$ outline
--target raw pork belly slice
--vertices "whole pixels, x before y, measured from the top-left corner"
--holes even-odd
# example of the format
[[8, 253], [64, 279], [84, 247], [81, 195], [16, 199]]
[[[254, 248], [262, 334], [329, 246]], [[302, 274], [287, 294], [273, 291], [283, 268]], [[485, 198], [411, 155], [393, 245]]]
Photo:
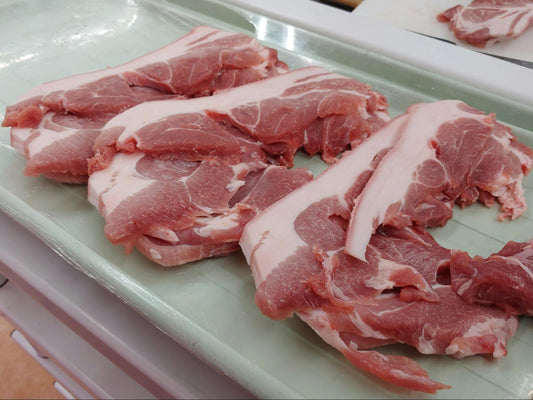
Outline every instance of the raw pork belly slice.
[[[361, 191], [383, 155], [393, 146], [398, 136], [396, 127], [403, 122], [403, 117], [397, 117], [353, 150], [344, 153], [338, 161], [313, 180], [313, 184], [306, 184], [268, 208], [268, 212], [261, 213], [245, 227], [240, 242], [241, 247], [251, 269], [257, 289], [256, 302], [263, 313], [273, 319], [281, 319], [291, 316], [295, 308], [295, 303], [313, 304], [314, 295], [307, 299], [304, 282], [298, 283], [300, 276], [306, 271], [300, 270], [316, 265], [315, 255], [303, 239], [307, 235], [296, 230], [307, 230], [309, 235], [314, 236], [319, 247], [321, 237], [330, 241], [337, 241], [333, 250], [343, 247], [343, 222], [349, 218], [353, 200]], [[279, 274], [279, 278], [274, 278], [273, 271], [287, 269], [289, 276]], [[330, 216], [326, 225], [321, 224], [324, 218], [317, 218], [324, 215]], [[292, 268], [288, 267], [292, 259], [295, 264]], [[307, 263], [301, 259], [308, 259]], [[294, 282], [297, 286], [291, 287]]]
[[[255, 303], [265, 315], [273, 319], [283, 319], [296, 314], [307, 323], [328, 343], [340, 351], [355, 365], [389, 382], [415, 390], [431, 393], [449, 386], [430, 380], [426, 371], [408, 357], [385, 355], [369, 348], [394, 343], [404, 343], [415, 347], [423, 354], [444, 354], [459, 358], [481, 353], [499, 357], [505, 356], [507, 339], [515, 333], [518, 323], [516, 318], [497, 308], [465, 303], [452, 289], [450, 283], [450, 250], [441, 247], [422, 227], [400, 228], [381, 226], [371, 236], [365, 254], [366, 262], [348, 255], [345, 250], [346, 232], [354, 204], [388, 156], [405, 140], [402, 128], [409, 122], [410, 114], [406, 113], [395, 118], [352, 151], [347, 152], [334, 164], [312, 181], [303, 185], [256, 216], [245, 226], [240, 242], [241, 248], [252, 270], [256, 288]], [[470, 116], [470, 108], [462, 105], [464, 114]]]
[[399, 137], [397, 126], [402, 124], [405, 117], [399, 116], [317, 177], [280, 200], [254, 218], [244, 229], [240, 242], [241, 247], [252, 270], [256, 287], [256, 303], [263, 313], [272, 319], [283, 319], [295, 313], [312, 327], [325, 341], [339, 350], [355, 365], [392, 383], [412, 389], [431, 393], [449, 386], [430, 380], [426, 372], [415, 362], [407, 357], [384, 355], [368, 348], [399, 342], [413, 345], [424, 354], [447, 354], [458, 358], [474, 354], [491, 354], [497, 357], [505, 355], [505, 343], [517, 328], [517, 321], [500, 310], [479, 305], [467, 305], [449, 286], [449, 268], [450, 251], [439, 246], [427, 232], [411, 229], [381, 228], [372, 237], [367, 253], [368, 263], [344, 254], [345, 232], [353, 200], [361, 191], [372, 172]]
[[491, 206], [497, 200], [502, 204], [499, 219], [519, 217], [527, 208], [521, 178], [531, 170], [533, 162], [533, 150], [519, 143], [509, 128], [497, 122], [493, 114], [486, 115], [457, 100], [445, 100], [432, 103], [422, 103], [411, 106], [405, 114], [404, 124], [400, 127], [400, 138], [391, 151], [382, 160], [355, 203], [347, 232], [346, 250], [348, 254], [364, 260], [367, 245], [371, 235], [380, 224], [395, 226], [399, 228], [414, 225], [429, 227], [442, 225], [451, 218], [454, 202], [464, 207], [478, 200], [487, 206]]
[[533, 240], [525, 243], [509, 242], [498, 252], [485, 259], [479, 256], [471, 257], [465, 252], [459, 251], [452, 251], [450, 267], [452, 288], [468, 303], [493, 304], [514, 315], [522, 315], [533, 316]]
[[[172, 100], [144, 103], [119, 115], [107, 124], [104, 132], [95, 147], [95, 156], [90, 170], [104, 168], [116, 151], [132, 152], [136, 149], [160, 157], [178, 155], [192, 160], [207, 156], [218, 157], [251, 152], [239, 147], [243, 142], [258, 143], [267, 156], [269, 163], [292, 166], [295, 152], [302, 147], [311, 155], [320, 152], [326, 162], [333, 162], [338, 154], [350, 147], [354, 147], [389, 120], [386, 99], [361, 82], [330, 72], [318, 67], [308, 67], [228, 90], [213, 96], [187, 100]], [[215, 146], [213, 140], [220, 143]], [[237, 143], [237, 148], [230, 148]], [[238, 138], [239, 144], [233, 138]]]
[[139, 152], [117, 154], [107, 168], [91, 175], [89, 182], [89, 199], [106, 219], [105, 234], [113, 244], [123, 244], [129, 251], [134, 245], [148, 258], [164, 266], [176, 265], [216, 255], [225, 254], [239, 249], [238, 242], [244, 225], [258, 212], [312, 178], [311, 172], [303, 169], [292, 170], [255, 161], [244, 162], [232, 165], [215, 161], [162, 160]]
[[90, 119], [72, 114], [61, 114], [48, 111], [42, 118], [37, 129], [11, 127], [11, 146], [14, 148], [28, 160], [24, 171], [26, 175], [31, 176], [43, 175], [47, 178], [67, 183], [83, 183], [87, 181], [88, 159], [93, 156], [92, 146], [107, 121], [108, 117]]
[[474, 0], [467, 6], [457, 5], [445, 11], [437, 16], [438, 21], [442, 22], [449, 23], [449, 27], [457, 39], [465, 41], [474, 46], [481, 48], [487, 47], [497, 42], [507, 39], [514, 39], [523, 33], [533, 22], [533, 0]]
[[[180, 97], [193, 97], [209, 95], [217, 91], [244, 84], [285, 72], [289, 69], [283, 62], [279, 61], [275, 50], [260, 46], [256, 40], [246, 35], [226, 32], [205, 26], [198, 26], [186, 35], [167, 46], [119, 66], [46, 83], [35, 88], [21, 97], [16, 104], [7, 107], [5, 118], [1, 126], [12, 126], [11, 139], [14, 147], [25, 151], [20, 152], [31, 161], [25, 173], [29, 175], [43, 174], [62, 181], [83, 183], [87, 181], [87, 160], [84, 168], [79, 168], [79, 160], [87, 155], [92, 156], [93, 140], [81, 137], [91, 130], [91, 138], [97, 125], [104, 123], [121, 112], [143, 102]], [[64, 126], [55, 115], [76, 115], [77, 131], [69, 118]], [[72, 142], [81, 147], [73, 153], [64, 149], [72, 147]], [[70, 144], [61, 144], [63, 137]], [[51, 128], [50, 120], [55, 120]], [[32, 144], [37, 139], [39, 144]]]

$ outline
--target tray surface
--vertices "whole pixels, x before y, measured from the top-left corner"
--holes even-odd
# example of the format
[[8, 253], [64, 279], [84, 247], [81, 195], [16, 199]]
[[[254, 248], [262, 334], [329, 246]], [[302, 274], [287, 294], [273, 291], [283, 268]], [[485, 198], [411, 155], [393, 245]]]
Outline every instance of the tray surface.
[[[0, 209], [29, 229], [81, 271], [93, 278], [201, 358], [261, 398], [518, 398], [531, 397], [533, 388], [533, 320], [522, 317], [519, 330], [508, 344], [508, 356], [499, 360], [471, 357], [460, 361], [441, 356], [424, 356], [405, 346], [386, 346], [385, 352], [411, 356], [427, 370], [432, 379], [452, 385], [452, 389], [431, 396], [396, 388], [356, 369], [335, 350], [327, 345], [306, 325], [296, 318], [273, 322], [260, 313], [253, 301], [255, 288], [249, 269], [240, 253], [193, 263], [181, 267], [164, 269], [135, 252], [129, 255], [107, 241], [103, 233], [104, 220], [86, 198], [86, 187], [60, 184], [43, 179], [22, 176], [25, 161], [9, 144], [9, 129], [0, 127]], [[450, 98], [458, 98], [487, 113], [494, 112], [500, 121], [513, 126], [515, 133], [523, 143], [533, 147], [533, 133], [527, 130], [533, 110], [516, 102], [356, 47], [341, 43], [254, 13], [237, 13], [216, 1], [172, 2], [142, 0], [48, 1], [44, 3], [30, 0], [0, 1], [0, 113], [26, 91], [47, 81], [120, 64], [169, 43], [199, 24], [252, 34], [265, 44], [278, 49], [279, 55], [292, 69], [309, 65], [319, 65], [368, 83], [387, 97], [392, 115], [397, 115], [416, 102]], [[445, 227], [431, 230], [436, 239], [445, 246], [486, 256], [498, 250], [508, 240], [524, 241], [530, 239], [533, 226], [531, 210], [515, 222], [496, 222], [497, 210], [475, 205], [463, 210], [456, 209], [454, 218]], [[318, 173], [326, 167], [320, 160], [298, 154], [297, 163]], [[527, 200], [533, 206], [533, 175], [525, 179]]]

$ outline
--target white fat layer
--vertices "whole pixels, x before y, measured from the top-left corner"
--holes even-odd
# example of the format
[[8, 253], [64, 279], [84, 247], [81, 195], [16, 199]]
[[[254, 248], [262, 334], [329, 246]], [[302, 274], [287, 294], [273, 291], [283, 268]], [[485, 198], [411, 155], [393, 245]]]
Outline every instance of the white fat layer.
[[11, 145], [17, 152], [26, 157], [27, 157], [25, 147], [25, 143], [33, 133], [33, 128], [17, 128], [13, 127], [10, 131], [10, 140]]
[[[21, 101], [36, 96], [42, 96], [57, 91], [63, 91], [78, 87], [103, 78], [129, 71], [133, 71], [152, 63], [161, 62], [161, 54], [167, 53], [170, 58], [177, 57], [188, 52], [191, 45], [194, 46], [206, 43], [232, 35], [232, 33], [221, 31], [205, 26], [200, 26], [181, 38], [159, 49], [121, 65], [97, 71], [65, 78], [45, 83], [36, 87], [19, 98], [17, 101]], [[200, 42], [193, 43], [211, 32], [216, 32]]]
[[238, 177], [241, 176], [245, 176], [250, 169], [250, 165], [246, 163], [238, 163], [240, 164], [232, 165], [231, 167], [233, 171], [233, 176], [230, 181], [226, 186], [226, 190], [234, 193], [245, 184], [245, 180]]
[[338, 198], [340, 204], [346, 204], [344, 197], [361, 174], [370, 169], [374, 158], [378, 153], [393, 146], [397, 138], [397, 125], [402, 123], [404, 117], [398, 117], [367, 139], [353, 150], [346, 152], [336, 163], [332, 165], [316, 178], [300, 187], [259, 214], [245, 226], [240, 242], [241, 248], [251, 268], [257, 286], [282, 262], [295, 253], [299, 246], [308, 246], [296, 232], [294, 226], [296, 218], [313, 203], [334, 196]]
[[[65, 140], [70, 137], [76, 135], [79, 131], [79, 129], [74, 129], [61, 126], [61, 131], [51, 130], [44, 127], [48, 122], [53, 117], [54, 113], [48, 112], [43, 118], [37, 128], [33, 129], [29, 128], [32, 134], [38, 132], [38, 134], [27, 144], [27, 157], [29, 158], [38, 154], [46, 147], [58, 142]], [[54, 126], [58, 126], [51, 122], [49, 122]]]
[[381, 291], [388, 289], [392, 289], [396, 283], [391, 277], [397, 270], [404, 270], [408, 269], [414, 271], [416, 275], [417, 273], [416, 269], [406, 264], [398, 263], [398, 262], [382, 258], [381, 257], [377, 265], [378, 271], [373, 277], [369, 279], [365, 282], [365, 286]]
[[[177, 99], [146, 102], [123, 112], [108, 122], [105, 129], [116, 127], [125, 128], [118, 139], [118, 143], [122, 144], [132, 138], [136, 138], [136, 132], [139, 127], [156, 122], [167, 117], [180, 114], [201, 113], [207, 110], [229, 115], [230, 111], [240, 105], [257, 103], [262, 100], [281, 96], [288, 87], [298, 85], [300, 80], [305, 79], [305, 83], [321, 81], [334, 78], [346, 78], [318, 67], [307, 67], [263, 80], [236, 87], [211, 96], [183, 100]], [[302, 95], [295, 95], [295, 99]], [[283, 98], [291, 98], [290, 95]]]
[[[505, 347], [504, 345], [508, 337], [513, 336], [518, 326], [518, 320], [513, 317], [508, 319], [502, 318], [488, 318], [473, 325], [461, 336], [465, 338], [478, 337], [489, 335], [494, 335], [497, 339], [497, 344], [492, 355], [497, 358], [501, 357], [505, 355]], [[446, 355], [453, 355], [461, 357], [476, 354], [468, 349], [462, 348], [452, 341], [452, 344], [447, 347], [445, 351]]]
[[123, 201], [127, 198], [143, 190], [156, 181], [140, 175], [136, 172], [136, 164], [145, 154], [136, 152], [127, 154], [123, 153], [117, 153], [108, 167], [92, 174], [89, 179], [88, 188], [88, 198], [91, 203], [100, 210], [103, 216], [109, 215]]
[[159, 226], [146, 233], [146, 235], [150, 236], [164, 240], [168, 242], [177, 243], [180, 241], [179, 238], [174, 231], [165, 227], [161, 226]]
[[424, 354], [433, 354], [437, 353], [435, 348], [432, 343], [431, 340], [426, 339], [426, 336], [431, 337], [434, 335], [426, 335], [426, 330], [429, 326], [429, 324], [425, 323], [422, 329], [422, 332], [419, 338], [417, 347], [418, 351], [419, 351]]
[[348, 349], [345, 343], [340, 337], [339, 332], [332, 327], [329, 317], [327, 312], [320, 310], [311, 310], [313, 311], [297, 313], [297, 315], [315, 331], [326, 343], [339, 350]]
[[158, 260], [162, 259], [162, 257], [159, 251], [153, 248], [150, 248], [148, 251], [153, 260]]
[[203, 218], [201, 217], [197, 218], [197, 224], [203, 226], [193, 229], [199, 236], [205, 237], [209, 237], [214, 232], [226, 231], [234, 228], [239, 226], [241, 220], [238, 213], [230, 213], [226, 215], [215, 216], [217, 217]]
[[461, 118], [475, 118], [483, 121], [487, 117], [482, 114], [474, 114], [459, 108], [461, 101], [451, 100], [445, 100], [432, 103], [420, 103], [412, 106], [405, 115], [404, 124], [396, 127], [400, 130], [400, 136], [392, 150], [385, 155], [359, 197], [356, 200], [348, 228], [345, 251], [349, 254], [361, 260], [365, 260], [366, 249], [371, 236], [375, 231], [376, 227], [383, 222], [387, 211], [390, 206], [403, 200], [407, 192], [409, 186], [414, 180], [416, 170], [422, 162], [435, 158], [435, 152], [428, 142], [436, 134], [437, 130], [443, 123]]
[[353, 310], [349, 315], [350, 320], [357, 329], [361, 332], [361, 336], [369, 338], [381, 339], [386, 340], [391, 338], [386, 336], [363, 321], [363, 319]]
[[[472, 32], [483, 29], [488, 29], [488, 35], [495, 38], [487, 42], [488, 45], [492, 44], [497, 41], [505, 38], [510, 39], [515, 38], [527, 29], [530, 24], [530, 20], [533, 19], [533, 4], [526, 4], [518, 6], [506, 5], [502, 7], [498, 7], [498, 11], [504, 11], [499, 15], [484, 21], [473, 21], [468, 18], [463, 18], [462, 15], [466, 10], [472, 10], [472, 8], [465, 8], [460, 11], [454, 19], [458, 29]], [[491, 8], [490, 6], [483, 6], [475, 9], [480, 9]], [[517, 20], [517, 16], [523, 14], [521, 18]]]
[[462, 296], [469, 288], [472, 285], [473, 281], [472, 279], [469, 279], [458, 288], [457, 293], [460, 296]]

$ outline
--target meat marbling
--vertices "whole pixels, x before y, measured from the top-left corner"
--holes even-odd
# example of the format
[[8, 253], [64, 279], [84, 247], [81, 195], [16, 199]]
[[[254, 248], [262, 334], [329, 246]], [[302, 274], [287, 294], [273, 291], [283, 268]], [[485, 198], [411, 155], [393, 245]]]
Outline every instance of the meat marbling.
[[466, 206], [478, 200], [489, 207], [498, 199], [501, 206], [500, 219], [508, 218], [515, 219], [527, 209], [522, 182], [524, 175], [530, 171], [533, 164], [533, 150], [518, 142], [510, 128], [497, 122], [493, 114], [486, 115], [457, 100], [444, 100], [431, 103], [421, 103], [413, 105], [407, 110], [404, 124], [400, 127], [401, 135], [395, 146], [383, 159], [355, 202], [347, 232], [346, 251], [353, 256], [364, 260], [366, 248], [371, 235], [380, 224], [402, 227], [414, 225], [429, 227], [442, 225], [452, 217], [454, 203]]
[[108, 123], [95, 146], [95, 156], [90, 170], [103, 168], [116, 151], [130, 152], [136, 149], [160, 157], [166, 153], [194, 160], [208, 155], [212, 157], [226, 157], [232, 154], [252, 153], [242, 147], [245, 141], [257, 144], [266, 155], [270, 163], [292, 167], [295, 152], [302, 148], [312, 155], [320, 153], [327, 162], [334, 162], [337, 155], [350, 147], [356, 146], [389, 120], [385, 97], [359, 81], [333, 73], [318, 67], [307, 67], [229, 90], [217, 95], [183, 101], [170, 100], [144, 103], [119, 115]]
[[[412, 389], [431, 393], [449, 386], [431, 380], [426, 372], [415, 362], [407, 357], [386, 355], [371, 348], [392, 343], [404, 343], [415, 347], [423, 354], [443, 354], [458, 358], [484, 353], [498, 358], [506, 355], [506, 342], [517, 330], [518, 320], [501, 309], [478, 304], [468, 304], [452, 289], [450, 267], [451, 251], [440, 246], [423, 227], [404, 227], [380, 226], [372, 231], [362, 260], [348, 255], [345, 246], [352, 209], [387, 159], [405, 145], [410, 147], [410, 153], [386, 172], [394, 176], [397, 170], [406, 173], [407, 181], [412, 180], [411, 169], [405, 167], [412, 156], [415, 170], [421, 159], [420, 154], [433, 154], [438, 140], [420, 140], [424, 134], [434, 139], [435, 129], [414, 129], [419, 139], [406, 138], [404, 127], [411, 123], [413, 109], [425, 111], [432, 127], [446, 126], [449, 134], [460, 128], [463, 133], [456, 151], [482, 141], [470, 158], [476, 162], [454, 164], [454, 173], [460, 175], [473, 169], [480, 176], [485, 176], [481, 170], [493, 164], [477, 153], [484, 149], [506, 149], [507, 155], [516, 153], [513, 164], [523, 173], [521, 166], [529, 153], [516, 143], [507, 129], [495, 123], [494, 119], [453, 100], [419, 105], [394, 119], [353, 150], [344, 154], [341, 159], [312, 181], [305, 184], [253, 218], [245, 227], [240, 242], [241, 247], [253, 274], [256, 289], [255, 302], [265, 315], [274, 319], [282, 319], [296, 314], [313, 328], [323, 339], [341, 352], [355, 365], [392, 383]], [[447, 189], [466, 204], [477, 199], [474, 191], [465, 191], [460, 185]], [[502, 171], [491, 171], [493, 178], [484, 181], [506, 184], [510, 178], [494, 180], [494, 175], [509, 170], [505, 162], [497, 164]], [[480, 129], [485, 139], [466, 140], [464, 130], [475, 132]], [[390, 182], [380, 186], [384, 199]], [[478, 185], [479, 177], [469, 184]], [[455, 158], [451, 153], [442, 157]], [[440, 115], [444, 106], [446, 116]]]
[[[254, 39], [246, 35], [226, 32], [205, 26], [198, 26], [185, 36], [162, 48], [119, 66], [49, 82], [36, 87], [21, 97], [16, 104], [7, 107], [5, 118], [1, 126], [12, 126], [11, 137], [13, 146], [29, 160], [25, 173], [31, 176], [42, 174], [56, 180], [73, 183], [85, 183], [88, 177], [87, 160], [91, 155], [96, 131], [117, 114], [136, 105], [148, 101], [180, 97], [194, 97], [208, 95], [218, 91], [288, 71], [287, 65], [278, 60], [276, 51], [262, 46]], [[71, 151], [74, 144], [79, 150]]]
[[449, 28], [458, 40], [463, 40], [472, 45], [481, 48], [485, 48], [503, 40], [514, 39], [523, 33], [533, 22], [533, 0], [473, 0], [468, 6], [458, 5], [448, 9], [437, 16], [438, 21], [442, 22], [449, 23]]
[[[145, 103], [128, 110], [109, 121], [96, 141], [95, 155], [90, 161], [89, 200], [97, 206], [106, 220], [105, 233], [111, 242], [125, 245], [128, 250], [134, 245], [153, 260], [165, 265], [181, 264], [192, 259], [184, 253], [205, 257], [207, 247], [211, 255], [219, 254], [217, 249], [224, 247], [224, 252], [236, 250], [243, 226], [257, 213], [311, 178], [308, 170], [287, 170], [286, 166], [292, 166], [294, 154], [301, 146], [311, 154], [318, 152], [331, 163], [347, 147], [356, 146], [389, 120], [386, 103], [383, 97], [358, 81], [332, 73], [317, 67], [308, 67], [264, 80], [264, 85], [256, 82], [207, 97], [185, 100], [170, 100]], [[173, 180], [165, 178], [166, 174], [158, 170], [168, 171]]]
[[228, 164], [213, 160], [195, 161], [159, 159], [138, 151], [133, 153], [118, 153], [107, 168], [92, 174], [89, 180], [89, 201], [97, 207], [106, 220], [105, 233], [112, 243], [124, 245], [129, 252], [134, 245], [148, 258], [164, 266], [180, 265], [195, 260], [236, 251], [243, 226], [258, 212], [313, 177], [307, 169], [288, 169], [255, 161]]

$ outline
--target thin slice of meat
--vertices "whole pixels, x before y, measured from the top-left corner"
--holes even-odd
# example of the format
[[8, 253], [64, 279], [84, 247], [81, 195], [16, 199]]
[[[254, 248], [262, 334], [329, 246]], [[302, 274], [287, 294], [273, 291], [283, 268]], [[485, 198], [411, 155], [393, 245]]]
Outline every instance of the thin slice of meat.
[[[368, 349], [393, 343], [409, 344], [425, 354], [443, 354], [458, 358], [479, 354], [487, 354], [497, 357], [505, 356], [507, 339], [516, 331], [518, 323], [515, 318], [495, 308], [467, 304], [451, 288], [449, 274], [450, 251], [439, 246], [427, 231], [422, 230], [382, 227], [372, 237], [367, 250], [367, 263], [344, 254], [345, 229], [350, 215], [344, 197], [329, 196], [327, 182], [340, 186], [349, 175], [343, 159], [323, 173], [331, 179], [319, 180], [322, 176], [296, 190], [260, 214], [247, 225], [240, 243], [254, 274], [256, 286], [256, 303], [263, 313], [274, 319], [285, 318], [295, 313], [308, 324], [328, 343], [340, 351], [356, 366], [392, 383], [411, 389], [431, 393], [449, 386], [430, 380], [426, 372], [415, 362], [407, 357], [387, 355]], [[323, 193], [323, 200], [305, 199], [303, 193]], [[367, 142], [380, 137], [378, 132], [358, 148], [363, 150]], [[281, 238], [277, 232], [285, 232]], [[273, 235], [269, 229], [276, 229]]]
[[[353, 150], [347, 152], [334, 164], [313, 180], [312, 184], [304, 185], [270, 207], [267, 212], [260, 213], [245, 227], [240, 242], [241, 248], [251, 268], [257, 290], [256, 295], [256, 303], [263, 313], [273, 319], [281, 319], [291, 316], [295, 308], [294, 303], [302, 303], [314, 304], [317, 299], [313, 292], [307, 290], [301, 278], [312, 275], [319, 268], [312, 249], [315, 245], [325, 249], [325, 251], [336, 250], [343, 247], [343, 224], [349, 217], [353, 201], [361, 191], [381, 158], [394, 144], [397, 139], [397, 126], [402, 124], [404, 117], [398, 117]], [[314, 238], [315, 243], [308, 245], [304, 239], [308, 235]]]
[[350, 309], [336, 307], [326, 304], [307, 311], [298, 312], [298, 316], [307, 323], [329, 344], [336, 348], [356, 366], [379, 377], [388, 382], [414, 390], [430, 393], [434, 393], [438, 390], [450, 388], [450, 386], [430, 379], [427, 372], [410, 357], [384, 354], [386, 347], [381, 351], [369, 349], [393, 343], [403, 343], [415, 346], [422, 354], [440, 354], [458, 358], [468, 357], [477, 354], [489, 355], [497, 358], [507, 355], [505, 347], [508, 340], [515, 333], [518, 326], [517, 319], [497, 309], [476, 305], [468, 305], [448, 287], [435, 287], [441, 301], [436, 303], [423, 301], [401, 302], [396, 295], [384, 294], [377, 299], [378, 303], [371, 305], [357, 305]]
[[[433, 381], [416, 362], [406, 357], [385, 355], [370, 348], [395, 343], [409, 344], [424, 354], [443, 354], [458, 358], [479, 354], [501, 357], [505, 355], [507, 340], [515, 333], [518, 323], [516, 318], [494, 307], [465, 303], [450, 287], [450, 250], [443, 248], [422, 228], [398, 228], [382, 225], [370, 238], [363, 261], [345, 253], [346, 231], [354, 204], [386, 159], [404, 139], [402, 128], [408, 123], [410, 116], [406, 113], [395, 118], [352, 151], [347, 152], [334, 164], [312, 181], [305, 184], [253, 218], [245, 227], [240, 242], [241, 248], [252, 271], [256, 288], [255, 301], [262, 313], [273, 319], [283, 319], [295, 314], [310, 325], [323, 339], [344, 354], [354, 365], [387, 381], [411, 389], [431, 393], [450, 386]], [[470, 108], [466, 107], [458, 114], [470, 116]], [[438, 113], [428, 113], [428, 119], [438, 119]], [[415, 157], [418, 145], [413, 147]], [[475, 116], [481, 118], [479, 112], [474, 112]]]
[[[228, 90], [212, 96], [188, 100], [173, 100], [144, 103], [119, 115], [108, 123], [95, 146], [95, 156], [91, 163], [91, 171], [104, 168], [116, 151], [129, 152], [137, 150], [159, 157], [184, 157], [193, 161], [197, 157], [225, 157], [232, 155], [251, 154], [250, 150], [241, 147], [244, 140], [259, 145], [270, 163], [292, 167], [295, 152], [301, 147], [311, 155], [321, 153], [324, 160], [332, 163], [341, 152], [357, 145], [389, 120], [385, 98], [361, 82], [328, 71], [318, 67], [308, 67]], [[232, 138], [238, 138], [238, 143]]]
[[90, 119], [72, 114], [60, 114], [48, 111], [41, 120], [37, 128], [21, 128], [15, 127], [11, 129], [11, 145], [28, 160], [23, 173], [28, 176], [35, 176], [42, 175], [51, 179], [67, 183], [87, 183], [88, 159], [93, 156], [92, 146], [108, 119], [107, 115], [100, 119]]
[[[97, 129], [101, 129], [104, 123], [123, 111], [144, 102], [174, 98], [186, 98], [202, 96], [286, 72], [288, 68], [284, 63], [278, 60], [276, 51], [262, 46], [250, 36], [222, 31], [206, 26], [199, 26], [183, 37], [162, 48], [119, 66], [49, 82], [36, 87], [21, 97], [16, 104], [7, 107], [3, 126], [11, 126], [11, 144], [29, 159], [29, 164], [25, 171], [27, 175], [33, 176], [41, 174], [60, 181], [84, 183], [88, 177], [87, 159], [91, 157]], [[67, 143], [61, 143], [64, 137]]]
[[350, 255], [364, 260], [367, 244], [372, 234], [380, 224], [401, 227], [416, 225], [424, 227], [432, 227], [442, 225], [452, 217], [454, 204], [468, 205], [478, 200], [490, 207], [497, 199], [501, 205], [500, 219], [508, 218], [515, 219], [527, 209], [522, 181], [533, 165], [533, 150], [518, 142], [510, 128], [497, 122], [493, 114], [486, 115], [457, 100], [445, 100], [432, 103], [422, 103], [411, 106], [407, 111], [404, 123], [400, 128], [400, 138], [391, 151], [382, 160], [355, 203], [349, 224], [345, 251]]
[[533, 239], [532, 241], [520, 243], [512, 241], [507, 243], [500, 251], [485, 258], [479, 256], [471, 257], [465, 252], [456, 250], [452, 252], [450, 267], [452, 288], [468, 303], [487, 304], [493, 304], [511, 314], [533, 316]]
[[504, 40], [514, 39], [521, 35], [533, 22], [533, 0], [474, 0], [468, 6], [458, 5], [448, 9], [437, 16], [437, 20], [445, 23], [449, 23], [449, 28], [453, 33], [457, 39], [465, 41], [470, 44], [479, 48], [485, 48]]
[[164, 266], [180, 265], [195, 260], [228, 253], [239, 249], [238, 243], [244, 225], [257, 213], [312, 178], [312, 174], [306, 169], [287, 170], [286, 168], [253, 161], [230, 164], [213, 161], [162, 160], [140, 152], [116, 154], [108, 167], [91, 175], [89, 182], [89, 199], [100, 211], [106, 220], [105, 234], [112, 243], [124, 245], [129, 252], [134, 245], [148, 258]]

